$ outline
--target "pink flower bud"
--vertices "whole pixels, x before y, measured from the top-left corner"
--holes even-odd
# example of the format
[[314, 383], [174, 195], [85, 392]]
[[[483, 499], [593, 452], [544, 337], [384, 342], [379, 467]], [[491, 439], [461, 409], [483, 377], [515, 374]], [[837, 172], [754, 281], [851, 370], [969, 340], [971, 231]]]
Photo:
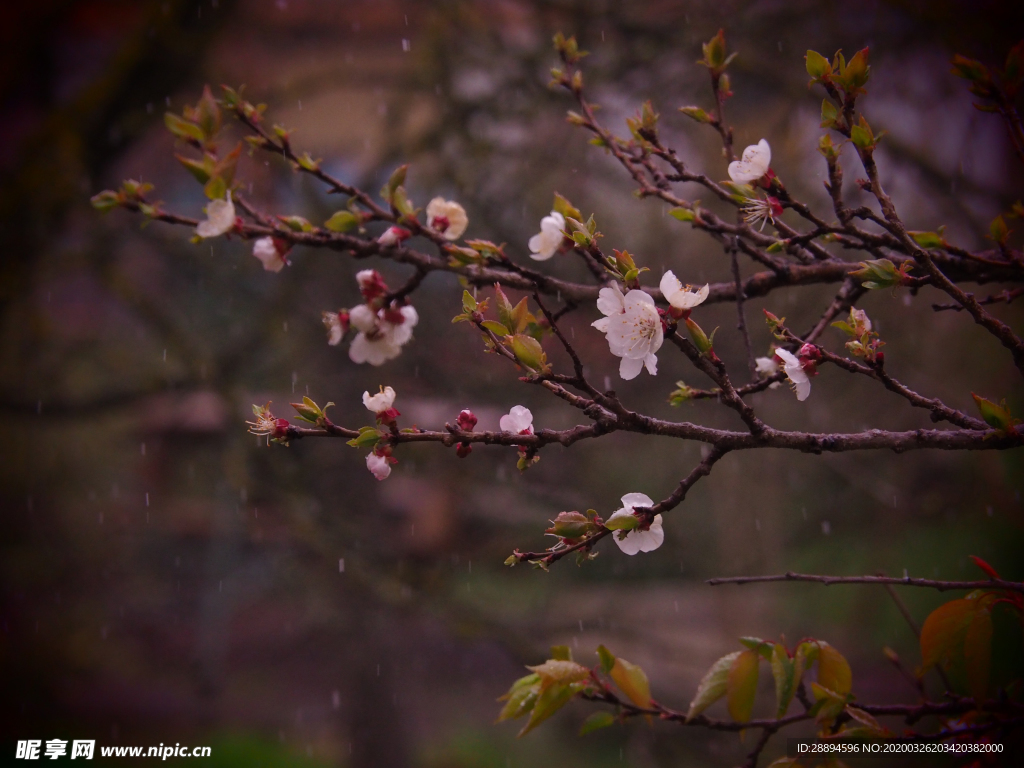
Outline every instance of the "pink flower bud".
[[412, 233], [409, 230], [402, 227], [392, 226], [381, 235], [377, 241], [380, 245], [387, 247], [397, 246], [410, 237]]
[[339, 323], [343, 333], [347, 333], [350, 326], [349, 313], [347, 309], [341, 309], [337, 314]]
[[456, 453], [459, 458], [467, 458], [472, 451], [472, 447], [469, 443], [463, 442], [456, 445]]
[[468, 409], [464, 409], [460, 413], [456, 421], [458, 428], [463, 431], [472, 431], [478, 422], [477, 417]]
[[360, 291], [366, 301], [369, 302], [387, 292], [387, 286], [380, 273], [375, 270], [361, 270], [356, 276]]
[[279, 418], [274, 421], [274, 428], [271, 437], [274, 439], [286, 438], [289, 426], [289, 422], [285, 419]]

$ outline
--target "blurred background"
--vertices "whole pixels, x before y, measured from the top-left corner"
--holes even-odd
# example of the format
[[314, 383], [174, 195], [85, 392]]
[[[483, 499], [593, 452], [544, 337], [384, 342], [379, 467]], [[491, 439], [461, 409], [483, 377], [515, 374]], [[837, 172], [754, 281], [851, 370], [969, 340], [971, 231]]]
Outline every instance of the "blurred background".
[[[187, 230], [91, 210], [88, 197], [129, 177], [151, 182], [168, 209], [198, 217], [204, 202], [199, 185], [178, 165], [162, 114], [196, 101], [204, 83], [240, 85], [335, 175], [374, 192], [397, 164], [410, 162], [409, 195], [421, 205], [438, 193], [466, 205], [470, 236], [505, 242], [518, 261], [557, 190], [598, 218], [606, 250], [628, 248], [656, 279], [666, 267], [689, 282], [730, 280], [728, 259], [714, 243], [666, 216], [663, 204], [637, 201], [625, 173], [563, 121], [568, 99], [546, 88], [554, 31], [578, 35], [592, 98], [614, 131], [648, 98], [662, 114], [663, 135], [695, 167], [726, 177], [717, 134], [678, 115], [679, 105], [711, 106], [699, 45], [724, 27], [735, 61], [728, 112], [739, 149], [765, 136], [773, 146], [773, 168], [796, 195], [827, 211], [817, 144], [820, 95], [807, 89], [803, 52], [871, 49], [872, 79], [864, 110], [874, 128], [889, 131], [879, 149], [883, 178], [911, 229], [946, 227], [950, 242], [983, 249], [989, 220], [1024, 193], [1022, 175], [998, 118], [974, 110], [965, 85], [947, 72], [954, 51], [999, 64], [1024, 27], [1024, 6], [1010, 2], [674, 2], [306, 0], [41, 0], [8, 8], [2, 55], [0, 405], [3, 421], [0, 643], [3, 760], [13, 760], [15, 739], [88, 738], [105, 745], [212, 744], [211, 765], [479, 768], [514, 766], [733, 765], [750, 749], [734, 736], [637, 721], [581, 739], [575, 735], [590, 708], [575, 703], [522, 741], [516, 724], [493, 725], [497, 696], [555, 643], [566, 643], [588, 665], [599, 642], [648, 670], [657, 700], [685, 709], [704, 670], [745, 635], [826, 638], [851, 660], [857, 697], [872, 702], [912, 701], [916, 692], [885, 662], [883, 645], [917, 666], [916, 638], [886, 593], [878, 588], [786, 584], [710, 588], [702, 581], [713, 576], [799, 571], [974, 579], [973, 553], [1012, 578], [1024, 577], [1021, 452], [802, 455], [769, 451], [728, 456], [665, 521], [667, 543], [655, 553], [630, 559], [609, 545], [585, 568], [563, 561], [550, 573], [501, 566], [511, 549], [547, 546], [541, 530], [562, 509], [615, 510], [628, 491], [665, 497], [700, 458], [699, 445], [624, 435], [544, 451], [540, 464], [520, 476], [514, 450], [477, 448], [465, 461], [435, 446], [402, 447], [393, 476], [379, 484], [366, 470], [363, 454], [331, 439], [268, 447], [244, 430], [253, 404], [271, 400], [280, 416], [302, 395], [337, 403], [331, 417], [350, 427], [369, 421], [359, 395], [384, 383], [396, 387], [403, 424], [436, 429], [470, 406], [488, 429], [515, 403], [531, 407], [538, 427], [570, 427], [578, 415], [518, 381], [465, 326], [451, 326], [461, 290], [450, 275], [432, 274], [413, 297], [422, 319], [400, 358], [380, 368], [353, 365], [343, 348], [327, 347], [319, 312], [358, 303], [351, 257], [296, 248], [289, 269], [268, 274], [238, 240], [190, 244]], [[936, 293], [914, 297], [875, 292], [862, 302], [886, 340], [887, 366], [900, 380], [972, 412], [971, 390], [1024, 411], [1020, 383], [999, 344], [958, 313], [932, 313]], [[784, 389], [751, 398], [774, 426], [815, 430], [929, 427], [928, 419], [872, 383], [826, 368], [802, 405]], [[658, 374], [622, 383], [588, 307], [565, 321], [597, 382], [608, 376], [629, 405], [662, 417], [737, 427], [716, 403], [667, 404], [675, 381], [709, 385], [666, 346]], [[274, 158], [243, 156], [238, 173], [265, 210], [322, 221], [343, 204]], [[765, 306], [801, 330], [824, 311], [834, 288], [784, 290], [747, 304], [757, 354], [771, 343], [759, 316]], [[745, 368], [732, 304], [700, 310], [726, 363]], [[944, 597], [905, 589], [900, 593], [919, 623]], [[585, 278], [575, 262], [556, 258], [543, 267], [566, 278]], [[769, 676], [763, 669], [757, 715], [774, 706]], [[407, 268], [382, 262], [385, 279], [400, 285]], [[995, 313], [1021, 329], [1020, 308], [999, 306]], [[852, 201], [859, 167], [845, 154]], [[844, 338], [830, 329], [823, 343], [840, 351]]]

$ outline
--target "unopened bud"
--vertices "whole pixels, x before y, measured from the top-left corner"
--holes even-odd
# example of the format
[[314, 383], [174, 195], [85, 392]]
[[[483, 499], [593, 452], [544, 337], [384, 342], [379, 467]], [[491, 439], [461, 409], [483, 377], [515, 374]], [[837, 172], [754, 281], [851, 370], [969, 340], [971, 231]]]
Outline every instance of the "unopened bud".
[[456, 422], [460, 430], [465, 431], [472, 431], [478, 422], [477, 417], [468, 409], [462, 410], [457, 418]]
[[472, 451], [472, 445], [466, 442], [461, 442], [456, 445], [456, 455], [460, 458], [465, 458], [469, 456]]

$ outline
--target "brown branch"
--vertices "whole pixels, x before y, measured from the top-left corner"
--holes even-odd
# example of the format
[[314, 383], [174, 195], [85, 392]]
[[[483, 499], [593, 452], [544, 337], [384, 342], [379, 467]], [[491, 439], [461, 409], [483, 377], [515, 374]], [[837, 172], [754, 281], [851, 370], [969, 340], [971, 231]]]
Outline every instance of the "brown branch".
[[791, 571], [784, 574], [756, 576], [723, 577], [706, 580], [708, 585], [761, 583], [772, 582], [790, 582], [794, 581], [819, 583], [828, 586], [836, 584], [858, 584], [899, 585], [929, 588], [941, 591], [955, 590], [1000, 589], [1024, 593], [1024, 583], [997, 579], [981, 581], [948, 581], [908, 577], [866, 576], [833, 576], [795, 573]]

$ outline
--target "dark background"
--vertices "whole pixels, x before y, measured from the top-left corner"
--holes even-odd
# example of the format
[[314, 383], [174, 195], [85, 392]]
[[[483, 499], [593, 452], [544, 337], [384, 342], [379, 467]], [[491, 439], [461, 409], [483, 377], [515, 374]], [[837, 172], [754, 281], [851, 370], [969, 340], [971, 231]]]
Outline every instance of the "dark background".
[[[853, 662], [855, 692], [862, 701], [913, 701], [914, 691], [884, 660], [883, 645], [918, 665], [915, 639], [887, 595], [876, 588], [791, 585], [709, 588], [701, 582], [713, 576], [794, 570], [970, 578], [980, 575], [966, 556], [981, 555], [1010, 579], [1024, 576], [1021, 453], [808, 456], [766, 452], [728, 456], [666, 520], [667, 544], [653, 554], [628, 559], [609, 544], [588, 567], [562, 562], [549, 574], [500, 565], [513, 547], [542, 547], [541, 530], [559, 510], [594, 507], [607, 516], [631, 490], [663, 498], [700, 457], [698, 445], [625, 435], [544, 451], [541, 463], [520, 477], [512, 450], [478, 448], [465, 462], [435, 446], [405, 447], [391, 479], [377, 484], [360, 453], [335, 440], [266, 447], [244, 431], [251, 404], [272, 400], [282, 416], [301, 394], [337, 402], [332, 418], [351, 427], [368, 421], [359, 396], [383, 383], [396, 387], [404, 423], [436, 428], [470, 405], [488, 429], [517, 402], [531, 407], [539, 426], [568, 427], [577, 416], [516, 379], [464, 326], [451, 326], [461, 292], [452, 276], [432, 274], [414, 298], [422, 319], [401, 358], [379, 369], [351, 364], [344, 349], [326, 346], [319, 313], [358, 302], [350, 257], [296, 249], [290, 269], [270, 275], [237, 240], [189, 245], [187, 230], [92, 211], [88, 197], [129, 177], [152, 182], [168, 209], [199, 216], [202, 192], [176, 161], [161, 115], [196, 100], [204, 83], [240, 85], [334, 174], [373, 191], [400, 162], [411, 162], [409, 194], [419, 204], [440, 193], [467, 206], [471, 236], [506, 242], [518, 260], [557, 189], [600, 222], [605, 248], [629, 248], [656, 278], [667, 267], [686, 281], [729, 280], [728, 260], [715, 244], [666, 217], [663, 205], [635, 200], [625, 174], [563, 121], [567, 99], [546, 89], [553, 32], [575, 33], [592, 55], [585, 63], [588, 86], [614, 130], [648, 97], [663, 114], [663, 133], [690, 163], [725, 178], [717, 136], [677, 114], [678, 105], [711, 105], [699, 44], [724, 26], [736, 59], [729, 110], [739, 148], [768, 137], [776, 171], [794, 193], [827, 212], [817, 143], [820, 96], [806, 88], [803, 51], [871, 48], [873, 75], [864, 109], [874, 128], [888, 131], [879, 151], [883, 177], [911, 229], [947, 227], [948, 240], [981, 248], [990, 219], [1022, 195], [1022, 176], [998, 118], [973, 110], [965, 85], [947, 72], [954, 51], [999, 63], [1024, 28], [1019, 2], [408, 2], [39, 0], [7, 9], [0, 66], [0, 240], [3, 244], [0, 335], [0, 417], [3, 421], [0, 653], [5, 761], [16, 739], [95, 738], [100, 745], [212, 744], [210, 765], [477, 766], [730, 765], [745, 752], [737, 737], [638, 721], [579, 740], [574, 734], [590, 709], [575, 704], [522, 741], [511, 724], [493, 726], [497, 696], [553, 643], [569, 643], [585, 664], [599, 642], [647, 669], [659, 701], [684, 709], [705, 669], [744, 635], [826, 638]], [[971, 390], [1024, 411], [1020, 383], [999, 344], [957, 313], [932, 314], [928, 290], [912, 300], [878, 291], [863, 302], [887, 342], [887, 366], [900, 380], [966, 411]], [[815, 379], [810, 399], [801, 405], [784, 389], [751, 399], [775, 426], [818, 430], [928, 427], [927, 418], [871, 383], [830, 369]], [[341, 204], [279, 162], [244, 157], [239, 172], [265, 209], [322, 221]], [[675, 381], [707, 385], [665, 347], [658, 376], [615, 385], [629, 405], [666, 417], [732, 425], [713, 402], [672, 409], [666, 401]], [[831, 288], [779, 290], [747, 309], [759, 355], [768, 351], [761, 306], [805, 327], [828, 305]], [[587, 308], [566, 322], [597, 381], [617, 370]], [[733, 305], [701, 310], [725, 361], [743, 370]], [[944, 597], [903, 590], [919, 623]], [[543, 267], [566, 277], [584, 277], [568, 258]], [[774, 697], [765, 671], [757, 712], [769, 712]], [[397, 285], [406, 268], [376, 264]], [[1018, 306], [995, 310], [1020, 329]], [[840, 351], [843, 339], [830, 329], [823, 342]], [[858, 168], [846, 153], [850, 196]]]

